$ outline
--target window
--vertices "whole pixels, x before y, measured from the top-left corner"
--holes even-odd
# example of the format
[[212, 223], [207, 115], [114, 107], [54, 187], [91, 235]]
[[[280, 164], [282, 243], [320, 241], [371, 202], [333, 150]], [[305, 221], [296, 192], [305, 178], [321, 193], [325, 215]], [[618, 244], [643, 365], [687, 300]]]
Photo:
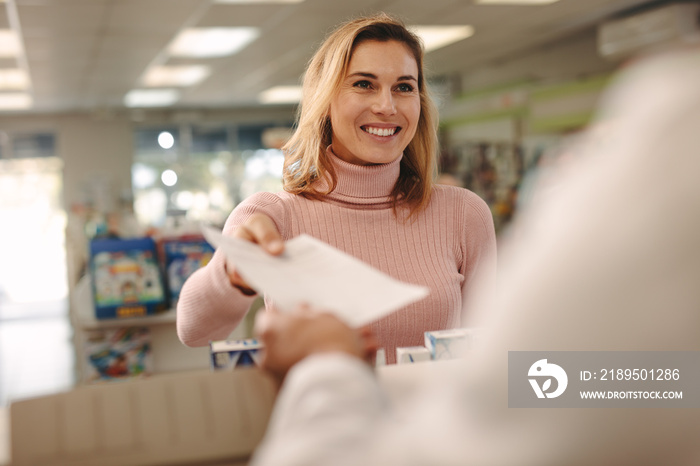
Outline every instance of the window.
[[188, 221], [197, 222], [202, 221], [221, 224], [236, 205], [251, 194], [260, 191], [278, 191], [282, 189], [282, 175], [283, 155], [278, 148], [265, 147], [263, 142], [266, 131], [273, 129], [279, 132], [279, 124], [260, 124], [256, 125], [187, 125], [138, 128], [135, 135], [135, 154], [132, 175], [135, 214], [142, 225], [162, 227], [169, 216], [184, 215]]

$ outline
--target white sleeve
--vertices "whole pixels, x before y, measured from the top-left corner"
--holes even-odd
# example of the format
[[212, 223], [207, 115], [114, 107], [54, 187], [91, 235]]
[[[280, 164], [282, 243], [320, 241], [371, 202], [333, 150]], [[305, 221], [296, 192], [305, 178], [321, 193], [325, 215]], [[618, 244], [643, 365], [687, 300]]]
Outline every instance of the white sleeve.
[[358, 455], [364, 454], [361, 445], [367, 446], [373, 434], [376, 420], [387, 416], [388, 406], [386, 400], [380, 390], [371, 367], [356, 358], [340, 353], [314, 355], [297, 364], [288, 374], [276, 403], [265, 438], [252, 459], [251, 466], [317, 465], [340, 464], [357, 465]]

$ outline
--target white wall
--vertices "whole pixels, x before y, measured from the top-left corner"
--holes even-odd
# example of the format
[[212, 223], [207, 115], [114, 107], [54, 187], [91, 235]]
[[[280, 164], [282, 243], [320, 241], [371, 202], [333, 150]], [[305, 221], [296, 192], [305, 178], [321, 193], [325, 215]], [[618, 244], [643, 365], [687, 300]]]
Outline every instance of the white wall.
[[64, 162], [64, 205], [68, 210], [72, 204], [90, 201], [97, 203], [96, 207], [110, 209], [110, 203], [116, 201], [124, 190], [131, 191], [131, 168], [133, 157], [133, 141], [131, 120], [119, 117], [98, 118], [90, 114], [70, 114], [64, 115], [26, 116], [21, 115], [0, 117], [0, 128], [8, 134], [34, 132], [53, 132], [56, 136], [56, 146], [57, 154]]
[[462, 74], [461, 84], [462, 92], [466, 92], [505, 83], [510, 83], [526, 79], [544, 83], [565, 81], [610, 72], [617, 67], [619, 63], [602, 58], [597, 51], [597, 36], [596, 29], [588, 29], [552, 44], [547, 45], [519, 55], [505, 58], [494, 63], [487, 63], [469, 72]]
[[[598, 54], [596, 29], [589, 29], [578, 33], [556, 43], [491, 63], [463, 73], [458, 80], [461, 93], [465, 97], [451, 100], [441, 107], [441, 120], [450, 123], [446, 134], [449, 144], [470, 141], [512, 142], [520, 143], [532, 136], [524, 122], [518, 122], [518, 116], [504, 116], [500, 118], [485, 118], [491, 113], [503, 112], [513, 108], [525, 106], [532, 112], [541, 108], [543, 104], [534, 109], [524, 89], [532, 89], [551, 84], [570, 82], [590, 77], [612, 73], [619, 65], [615, 62], [604, 59]], [[553, 102], [565, 106], [572, 107], [570, 100], [581, 99], [583, 95], [577, 95], [565, 100]], [[455, 125], [460, 117], [477, 117]], [[589, 107], [593, 107], [597, 93], [591, 95]]]
[[64, 162], [64, 198], [68, 207], [75, 202], [92, 201], [97, 210], [105, 212], [116, 209], [119, 196], [125, 193], [131, 194], [131, 168], [133, 161], [133, 130], [131, 122], [123, 117], [101, 121], [79, 116], [70, 116], [59, 119], [58, 136], [58, 151]]

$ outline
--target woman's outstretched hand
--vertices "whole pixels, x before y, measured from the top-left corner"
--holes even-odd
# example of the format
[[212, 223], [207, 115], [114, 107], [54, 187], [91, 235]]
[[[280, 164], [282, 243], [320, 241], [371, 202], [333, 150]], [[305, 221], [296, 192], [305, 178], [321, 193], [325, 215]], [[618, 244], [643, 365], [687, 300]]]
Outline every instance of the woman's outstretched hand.
[[255, 330], [264, 345], [261, 367], [272, 375], [281, 383], [289, 370], [297, 363], [312, 354], [328, 352], [342, 352], [361, 359], [369, 363], [374, 359], [378, 345], [369, 328], [353, 329], [332, 314], [313, 310], [307, 306], [301, 306], [292, 313], [282, 313], [274, 310], [262, 311], [257, 315]]
[[[252, 215], [241, 225], [234, 230], [232, 236], [252, 242], [259, 245], [271, 255], [280, 255], [284, 250], [284, 243], [280, 234], [276, 226], [270, 217], [261, 213], [257, 213]], [[257, 294], [255, 290], [251, 288], [237, 272], [234, 267], [228, 266], [226, 270], [232, 286], [236, 287], [244, 294], [250, 296]]]

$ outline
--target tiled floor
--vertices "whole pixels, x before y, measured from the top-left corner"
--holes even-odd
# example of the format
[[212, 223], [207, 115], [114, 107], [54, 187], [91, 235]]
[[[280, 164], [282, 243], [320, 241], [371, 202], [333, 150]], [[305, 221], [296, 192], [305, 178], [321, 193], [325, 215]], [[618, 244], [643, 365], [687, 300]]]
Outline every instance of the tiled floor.
[[23, 305], [0, 302], [0, 407], [5, 407], [13, 400], [58, 392], [71, 388], [74, 383], [74, 350], [71, 342], [72, 330], [69, 319], [66, 300], [55, 302], [35, 303]]

